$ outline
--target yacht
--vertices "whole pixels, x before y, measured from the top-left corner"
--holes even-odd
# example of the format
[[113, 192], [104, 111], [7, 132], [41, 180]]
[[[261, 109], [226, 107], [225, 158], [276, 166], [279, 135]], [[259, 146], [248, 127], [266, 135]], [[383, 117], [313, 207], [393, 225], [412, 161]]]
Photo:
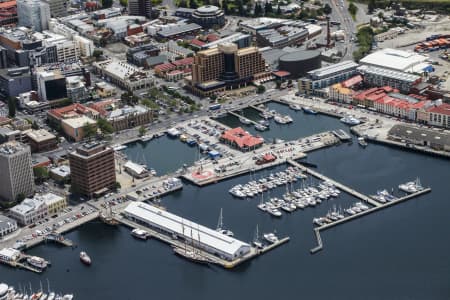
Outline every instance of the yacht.
[[314, 110], [309, 107], [303, 107], [303, 109], [304, 113], [309, 114], [315, 114], [313, 115], [317, 114], [317, 111]]
[[258, 226], [257, 224], [255, 234], [252, 244], [253, 242], [253, 244], [256, 248], [261, 249], [264, 247], [263, 244], [260, 239], [259, 234]]
[[256, 124], [255, 126], [255, 130], [261, 131], [265, 131], [268, 130], [268, 127], [265, 126], [261, 124]]
[[402, 191], [406, 192], [407, 193], [414, 193], [423, 190], [423, 188], [420, 182], [419, 178], [418, 178], [414, 181], [407, 182], [403, 184], [401, 184], [397, 187]]
[[285, 119], [281, 115], [277, 115], [274, 117], [274, 121], [279, 124], [285, 124], [287, 123]]
[[147, 239], [149, 235], [147, 231], [139, 229], [138, 230], [137, 228], [132, 230], [131, 235], [136, 238], [143, 240], [145, 240]]
[[80, 251], [80, 258], [81, 262], [85, 264], [86, 265], [91, 265], [91, 261], [92, 262], [90, 257], [88, 256], [86, 252], [82, 251], [81, 253]]
[[279, 241], [278, 237], [273, 233], [265, 233], [267, 234], [263, 234], [264, 239], [270, 243], [275, 243]]
[[153, 135], [148, 134], [143, 136], [139, 139], [143, 142], [146, 142], [152, 140], [153, 136]]
[[240, 117], [239, 120], [242, 124], [246, 125], [250, 125], [252, 123], [251, 120], [248, 119], [244, 117]]
[[112, 147], [114, 151], [120, 151], [125, 149], [128, 147], [125, 145], [113, 145]]
[[277, 217], [281, 217], [282, 215], [282, 213], [276, 208], [268, 208], [267, 210], [272, 216]]
[[264, 125], [262, 126], [270, 127], [270, 122], [268, 120], [264, 119], [260, 120], [259, 119], [258, 124]]
[[341, 122], [348, 125], [352, 126], [357, 125], [358, 125], [362, 122], [360, 120], [352, 116], [348, 115], [340, 119]]
[[300, 111], [302, 109], [300, 105], [296, 104], [290, 104], [289, 106], [292, 110], [296, 111]]
[[218, 223], [216, 230], [217, 231], [221, 233], [230, 237], [233, 237], [234, 235], [234, 233], [232, 231], [225, 228], [224, 229], [223, 218], [223, 210], [221, 207]]
[[41, 270], [45, 269], [48, 265], [48, 263], [45, 259], [35, 256], [31, 256], [27, 258], [27, 263]]
[[175, 254], [185, 258], [195, 263], [202, 264], [206, 265], [209, 264], [209, 260], [203, 256], [199, 253], [193, 250], [183, 249], [178, 247], [174, 247], [173, 249]]
[[292, 123], [293, 121], [292, 117], [288, 115], [286, 115], [283, 117], [285, 121], [285, 123]]
[[259, 116], [262, 118], [268, 120], [266, 119], [270, 119], [274, 117], [271, 113], [267, 111], [264, 111], [260, 113], [259, 112]]

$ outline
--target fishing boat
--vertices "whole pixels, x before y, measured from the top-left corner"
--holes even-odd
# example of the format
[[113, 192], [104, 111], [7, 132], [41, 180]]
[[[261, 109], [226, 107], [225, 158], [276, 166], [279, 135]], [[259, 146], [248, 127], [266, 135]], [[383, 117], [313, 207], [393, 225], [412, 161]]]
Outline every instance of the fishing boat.
[[358, 144], [362, 147], [364, 148], [368, 146], [368, 144], [363, 137], [358, 137]]
[[86, 265], [91, 265], [92, 261], [91, 259], [86, 252], [82, 251], [81, 253], [80, 251], [80, 258], [81, 262], [85, 264]]
[[133, 229], [131, 233], [132, 236], [138, 239], [144, 240], [148, 240], [147, 239], [149, 235], [147, 231], [140, 229], [136, 229], [138, 228], [134, 229]]
[[300, 105], [296, 104], [290, 104], [289, 107], [290, 108], [295, 111], [300, 111], [302, 109]]
[[34, 267], [39, 268], [37, 269], [43, 270], [47, 268], [48, 264], [48, 263], [45, 259], [35, 256], [31, 256], [27, 258], [27, 263]]
[[309, 107], [304, 107], [302, 108], [304, 112], [304, 113], [309, 114], [313, 114], [313, 115], [317, 114], [317, 111], [314, 110]]
[[217, 231], [225, 235], [232, 237], [234, 236], [234, 233], [230, 230], [226, 229], [223, 224], [223, 210], [221, 207], [218, 223], [216, 228], [216, 232]]

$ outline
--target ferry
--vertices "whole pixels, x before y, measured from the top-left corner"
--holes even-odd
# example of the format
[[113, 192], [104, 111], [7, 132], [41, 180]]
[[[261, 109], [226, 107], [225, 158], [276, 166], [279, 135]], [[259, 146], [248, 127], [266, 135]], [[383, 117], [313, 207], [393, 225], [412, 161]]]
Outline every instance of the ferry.
[[352, 126], [357, 125], [358, 125], [362, 122], [360, 120], [352, 116], [346, 116], [342, 118], [341, 117], [340, 121], [345, 124]]
[[149, 233], [147, 231], [139, 229], [133, 229], [131, 233], [132, 236], [139, 239], [143, 240], [147, 240], [148, 236], [149, 238]]
[[47, 268], [48, 264], [48, 262], [44, 259], [36, 256], [32, 256], [27, 258], [27, 263], [41, 270], [43, 270]]
[[81, 253], [80, 251], [80, 258], [81, 262], [85, 264], [86, 265], [91, 265], [92, 262], [90, 257], [88, 256], [86, 252], [82, 251]]
[[317, 111], [314, 110], [309, 107], [303, 107], [303, 109], [304, 113], [309, 114], [313, 114], [313, 115], [317, 114]]

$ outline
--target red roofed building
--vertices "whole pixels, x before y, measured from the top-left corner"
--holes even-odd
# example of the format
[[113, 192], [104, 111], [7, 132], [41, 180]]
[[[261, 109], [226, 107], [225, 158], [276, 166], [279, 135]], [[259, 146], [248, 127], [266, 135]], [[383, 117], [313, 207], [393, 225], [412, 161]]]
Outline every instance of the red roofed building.
[[191, 46], [197, 49], [201, 49], [206, 43], [197, 39], [193, 39], [192, 41], [191, 39], [190, 46]]
[[444, 103], [437, 106], [431, 108], [427, 110], [428, 116], [428, 124], [436, 126], [438, 126], [446, 128], [450, 128], [450, 104]]
[[99, 112], [93, 108], [87, 107], [79, 103], [75, 103], [70, 105], [63, 107], [50, 110], [47, 113], [47, 117], [51, 123], [57, 124], [59, 125], [61, 120], [64, 119], [73, 118], [81, 116], [86, 116], [96, 120], [99, 116]]
[[89, 107], [99, 112], [102, 118], [106, 117], [109, 113], [109, 111], [111, 111], [115, 109], [116, 105], [119, 101], [118, 99], [108, 99], [106, 100], [101, 101], [93, 103], [89, 106]]
[[155, 75], [159, 76], [160, 77], [165, 78], [167, 72], [169, 72], [176, 69], [176, 67], [174, 64], [170, 63], [166, 63], [155, 66], [154, 69]]
[[346, 88], [350, 88], [362, 82], [363, 81], [363, 77], [360, 75], [358, 75], [353, 77], [348, 79], [349, 80], [344, 81], [341, 83], [342, 87]]
[[0, 2], [0, 24], [1, 26], [10, 25], [16, 24], [18, 19], [17, 16], [17, 8], [16, 1], [15, 0], [11, 1]]
[[220, 141], [229, 145], [242, 151], [249, 151], [253, 150], [262, 146], [264, 142], [264, 138], [253, 136], [246, 131], [240, 127], [236, 127], [238, 128], [231, 129], [224, 132], [220, 137]]
[[367, 107], [374, 107], [374, 102], [379, 99], [380, 99], [387, 95], [387, 93], [393, 92], [398, 93], [398, 90], [392, 88], [388, 86], [384, 86], [386, 87], [377, 88], [373, 88], [357, 93], [353, 96], [353, 104], [356, 105], [361, 105]]
[[188, 68], [192, 68], [192, 65], [194, 61], [194, 58], [192, 57], [186, 57], [186, 58], [178, 60], [172, 62], [173, 66], [174, 64], [178, 70], [182, 70]]

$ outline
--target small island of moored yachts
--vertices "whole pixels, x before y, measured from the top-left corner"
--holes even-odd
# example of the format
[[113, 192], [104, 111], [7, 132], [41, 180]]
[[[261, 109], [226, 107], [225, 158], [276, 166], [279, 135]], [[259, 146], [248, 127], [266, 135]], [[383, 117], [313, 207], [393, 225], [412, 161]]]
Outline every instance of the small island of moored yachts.
[[48, 292], [43, 291], [42, 284], [38, 292], [33, 292], [31, 285], [27, 286], [19, 286], [18, 290], [11, 286], [9, 286], [5, 283], [0, 283], [0, 300], [70, 300], [74, 299], [74, 294], [63, 294], [54, 292], [50, 290], [50, 287], [48, 283]]

